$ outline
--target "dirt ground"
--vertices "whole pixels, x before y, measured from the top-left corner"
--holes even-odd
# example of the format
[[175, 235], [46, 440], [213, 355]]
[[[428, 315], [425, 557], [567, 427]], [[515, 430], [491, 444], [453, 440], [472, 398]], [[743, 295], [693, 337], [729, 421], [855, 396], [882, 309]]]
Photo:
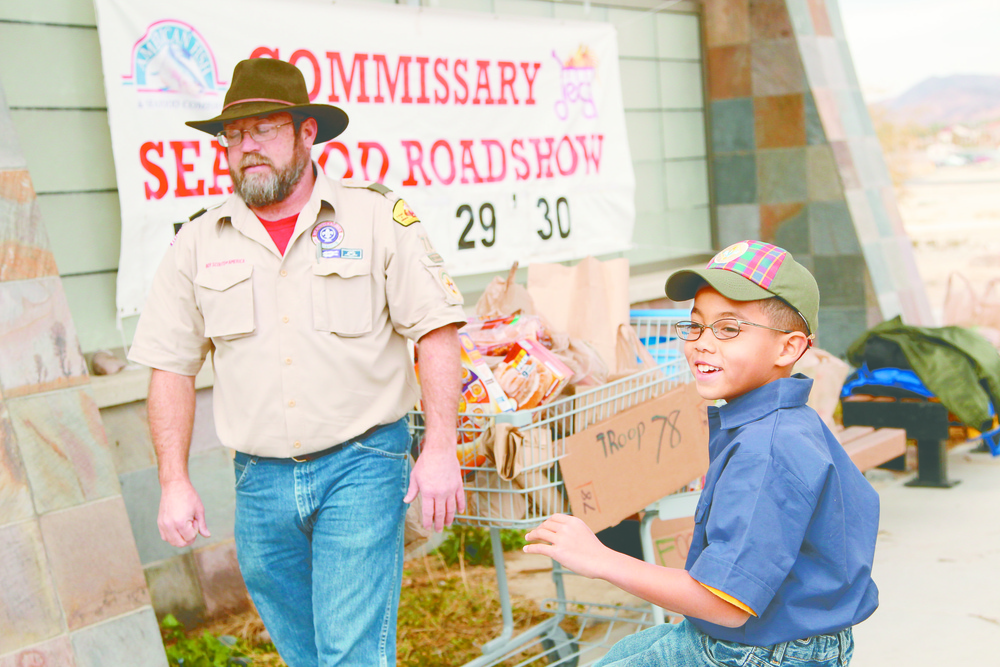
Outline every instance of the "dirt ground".
[[[942, 318], [950, 274], [957, 272], [966, 278], [976, 294], [981, 297], [991, 279], [1000, 279], [1000, 166], [986, 165], [968, 165], [954, 167], [926, 168], [897, 188], [901, 217], [912, 242], [917, 265], [927, 290], [929, 301], [938, 325], [944, 324]], [[965, 284], [960, 278], [955, 278], [956, 288]], [[1000, 283], [995, 298], [1000, 301]]]

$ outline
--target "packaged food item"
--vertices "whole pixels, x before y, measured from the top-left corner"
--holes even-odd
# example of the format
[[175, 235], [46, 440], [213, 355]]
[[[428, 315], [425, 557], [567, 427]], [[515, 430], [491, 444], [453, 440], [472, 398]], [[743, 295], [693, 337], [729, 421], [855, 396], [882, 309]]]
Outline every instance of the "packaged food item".
[[462, 392], [459, 405], [458, 457], [463, 467], [478, 467], [486, 463], [486, 454], [481, 445], [480, 435], [489, 425], [488, 415], [516, 410], [515, 405], [504, 392], [478, 351], [475, 344], [467, 334], [460, 332], [462, 375]]
[[516, 407], [500, 386], [491, 370], [482, 357], [475, 343], [467, 333], [459, 331], [459, 337], [462, 347], [461, 355], [463, 371], [463, 397], [475, 399], [475, 403], [482, 403], [482, 396], [484, 391], [493, 413], [514, 411]]
[[471, 317], [462, 331], [471, 337], [481, 354], [488, 357], [506, 357], [517, 341], [527, 339], [539, 341], [547, 348], [552, 349], [552, 339], [540, 316], [516, 313], [505, 317], [482, 320]]
[[529, 409], [548, 402], [557, 397], [573, 375], [573, 371], [536, 340], [525, 339], [516, 342], [504, 360], [495, 369], [496, 379], [506, 394], [516, 402], [518, 409]]

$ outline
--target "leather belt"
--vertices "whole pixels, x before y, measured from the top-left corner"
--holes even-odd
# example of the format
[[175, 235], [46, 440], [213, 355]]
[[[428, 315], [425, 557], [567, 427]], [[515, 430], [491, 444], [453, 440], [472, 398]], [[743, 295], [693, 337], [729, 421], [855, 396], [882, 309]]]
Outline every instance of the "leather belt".
[[300, 463], [312, 461], [323, 457], [332, 453], [346, 444], [352, 441], [364, 440], [373, 435], [386, 425], [379, 424], [370, 428], [361, 434], [349, 440], [319, 451], [306, 454], [299, 456], [294, 456], [290, 457], [292, 461]]

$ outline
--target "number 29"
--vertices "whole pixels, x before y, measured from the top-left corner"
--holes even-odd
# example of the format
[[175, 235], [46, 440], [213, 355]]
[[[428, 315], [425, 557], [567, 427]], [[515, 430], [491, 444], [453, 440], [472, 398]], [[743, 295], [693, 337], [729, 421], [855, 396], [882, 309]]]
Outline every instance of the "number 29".
[[[496, 213], [492, 204], [488, 202], [479, 207], [479, 222], [484, 234], [490, 234], [488, 239], [484, 237], [480, 241], [484, 247], [492, 247], [496, 241]], [[475, 248], [475, 241], [467, 238], [472, 229], [475, 222], [475, 217], [472, 207], [466, 203], [457, 208], [456, 217], [461, 219], [467, 213], [468, 219], [458, 242], [458, 251]], [[488, 211], [488, 223], [486, 212]]]

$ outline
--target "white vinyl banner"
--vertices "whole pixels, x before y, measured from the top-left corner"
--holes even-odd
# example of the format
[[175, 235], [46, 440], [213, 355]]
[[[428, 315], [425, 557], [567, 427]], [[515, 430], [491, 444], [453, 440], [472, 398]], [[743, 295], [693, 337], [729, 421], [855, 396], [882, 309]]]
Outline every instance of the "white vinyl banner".
[[624, 250], [630, 246], [634, 220], [634, 179], [627, 140], [619, 75], [616, 30], [609, 24], [448, 12], [392, 5], [246, 0], [95, 0], [116, 172], [123, 220], [117, 296], [118, 316], [137, 315], [176, 224], [202, 208], [215, 205], [231, 192], [225, 152], [212, 137], [182, 124], [220, 114], [234, 64], [248, 57], [275, 57], [292, 62], [303, 72], [312, 102], [341, 106], [351, 122], [342, 136], [314, 148], [314, 160], [329, 177], [382, 183], [403, 197], [427, 228], [432, 240], [455, 276], [505, 270], [514, 262], [559, 261]]

